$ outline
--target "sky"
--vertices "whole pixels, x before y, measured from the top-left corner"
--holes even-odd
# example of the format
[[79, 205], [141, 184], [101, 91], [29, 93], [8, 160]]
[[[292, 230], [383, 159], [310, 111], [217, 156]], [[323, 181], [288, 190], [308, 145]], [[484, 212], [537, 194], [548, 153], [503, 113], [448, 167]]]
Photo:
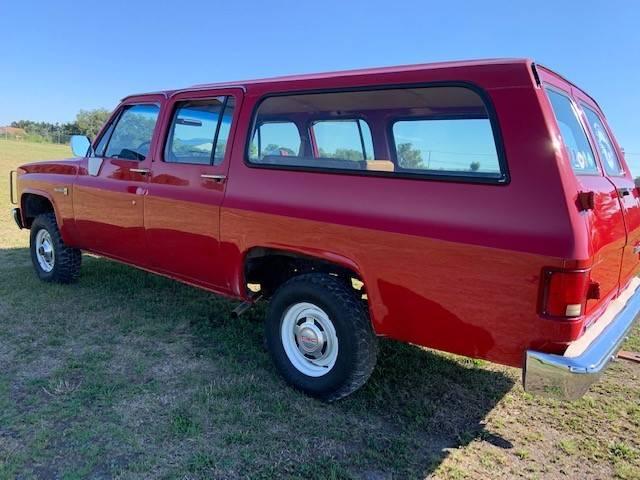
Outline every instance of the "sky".
[[451, 60], [504, 57], [528, 57], [561, 73], [598, 100], [636, 175], [640, 174], [640, 3], [636, 0], [582, 1], [479, 1], [375, 0], [269, 1], [245, 0], [166, 2], [162, 0], [92, 1], [32, 1], [0, 0], [0, 126], [21, 119], [56, 122], [72, 121], [79, 109], [114, 108], [122, 97], [134, 93], [189, 86], [194, 84], [291, 74]]

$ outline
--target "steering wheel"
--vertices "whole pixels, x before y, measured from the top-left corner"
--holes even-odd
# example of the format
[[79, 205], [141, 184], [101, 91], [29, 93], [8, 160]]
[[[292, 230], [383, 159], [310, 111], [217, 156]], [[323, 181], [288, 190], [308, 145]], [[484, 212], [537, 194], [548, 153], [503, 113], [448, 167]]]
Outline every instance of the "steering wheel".
[[143, 154], [147, 154], [148, 152], [148, 147], [149, 147], [151, 142], [149, 141], [145, 141], [138, 146], [136, 150], [140, 153]]

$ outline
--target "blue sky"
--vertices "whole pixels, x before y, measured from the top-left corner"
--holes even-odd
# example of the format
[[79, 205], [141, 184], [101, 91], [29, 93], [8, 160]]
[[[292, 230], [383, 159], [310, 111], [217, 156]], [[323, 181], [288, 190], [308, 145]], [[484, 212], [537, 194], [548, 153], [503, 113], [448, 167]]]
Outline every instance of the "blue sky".
[[212, 1], [164, 2], [160, 0], [122, 1], [0, 1], [0, 125], [21, 119], [69, 122], [80, 108], [113, 107], [126, 94], [217, 81], [331, 70], [460, 59], [496, 57], [529, 57], [554, 69], [581, 86], [598, 100], [626, 152], [635, 172], [640, 175], [640, 2], [634, 1], [490, 1], [335, 1]]

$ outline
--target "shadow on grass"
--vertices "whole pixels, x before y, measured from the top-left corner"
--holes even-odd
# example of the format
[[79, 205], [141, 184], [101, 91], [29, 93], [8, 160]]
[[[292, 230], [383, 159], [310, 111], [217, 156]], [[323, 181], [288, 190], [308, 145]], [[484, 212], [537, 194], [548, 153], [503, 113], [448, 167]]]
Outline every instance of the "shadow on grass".
[[[263, 347], [261, 320], [265, 307], [257, 307], [235, 321], [230, 314], [236, 303], [179, 283], [106, 260], [85, 256], [80, 283], [68, 286], [41, 284], [29, 270], [27, 249], [2, 250], [2, 257], [13, 259], [9, 267], [0, 267], [4, 277], [12, 282], [11, 290], [0, 285], [0, 293], [7, 298], [6, 308], [17, 313], [33, 307], [49, 309], [54, 319], [56, 310], [73, 303], [72, 325], [66, 325], [66, 331], [76, 331], [77, 338], [97, 339], [91, 350], [129, 344], [138, 338], [153, 346], [183, 344], [183, 357], [203, 359], [210, 369], [189, 371], [156, 388], [175, 389], [162, 393], [180, 399], [169, 407], [174, 414], [147, 408], [156, 423], [165, 418], [167, 435], [175, 437], [173, 473], [195, 476], [270, 478], [281, 475], [302, 478], [421, 478], [433, 472], [447, 456], [449, 450], [480, 438], [502, 448], [512, 448], [508, 441], [483, 429], [483, 419], [513, 386], [513, 380], [504, 374], [483, 369], [480, 362], [437, 354], [417, 347], [381, 339], [377, 368], [368, 383], [360, 391], [329, 406], [291, 390], [280, 380]], [[122, 401], [140, 402], [154, 369], [130, 366], [126, 379], [113, 394]], [[149, 464], [162, 463], [158, 458], [166, 452], [157, 430], [140, 428], [136, 433], [143, 438], [145, 447], [136, 456]], [[103, 333], [82, 330], [87, 318], [97, 315], [108, 319]], [[162, 358], [162, 348], [147, 353], [149, 361], [179, 362], [181, 358]], [[93, 422], [113, 422], [113, 416], [93, 407]], [[105, 446], [104, 457], [119, 457], [123, 452]]]

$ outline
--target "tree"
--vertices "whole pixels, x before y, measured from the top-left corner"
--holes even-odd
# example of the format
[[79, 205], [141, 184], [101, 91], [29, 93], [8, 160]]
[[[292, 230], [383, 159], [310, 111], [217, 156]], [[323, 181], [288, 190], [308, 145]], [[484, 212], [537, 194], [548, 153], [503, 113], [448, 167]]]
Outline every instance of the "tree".
[[99, 109], [89, 110], [80, 110], [76, 117], [76, 125], [80, 132], [92, 139], [95, 138], [102, 126], [107, 120], [111, 112], [103, 108]]
[[472, 161], [470, 165], [470, 170], [473, 172], [475, 172], [479, 170], [480, 166], [480, 162], [476, 161]]
[[420, 150], [414, 149], [411, 143], [402, 143], [397, 145], [397, 154], [399, 163], [401, 167], [409, 169], [416, 169], [423, 168], [423, 163], [422, 154]]

